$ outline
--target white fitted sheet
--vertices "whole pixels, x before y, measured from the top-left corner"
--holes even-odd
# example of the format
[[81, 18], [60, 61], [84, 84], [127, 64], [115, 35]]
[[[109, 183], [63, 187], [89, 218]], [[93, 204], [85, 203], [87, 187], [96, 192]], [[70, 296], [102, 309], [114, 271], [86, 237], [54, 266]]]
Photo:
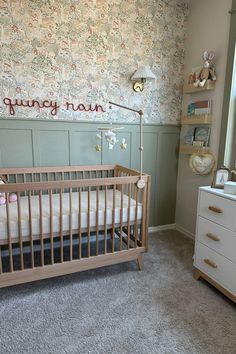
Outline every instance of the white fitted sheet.
[[[36, 236], [40, 235], [40, 221], [39, 196], [31, 196], [31, 208], [32, 234]], [[30, 233], [29, 218], [28, 197], [21, 197], [20, 201], [21, 209], [21, 221], [22, 237], [29, 237]], [[18, 214], [17, 203], [9, 203], [10, 225], [10, 230], [11, 238], [18, 238], [19, 233], [18, 228]], [[50, 234], [50, 212], [49, 195], [42, 195], [43, 234]], [[56, 233], [60, 231], [60, 194], [52, 194], [53, 214], [53, 232]], [[88, 224], [88, 193], [84, 191], [85, 192], [81, 192], [81, 229], [87, 228]], [[79, 214], [78, 192], [72, 192], [72, 229], [77, 230], [79, 227], [79, 223], [78, 212]], [[70, 218], [69, 215], [69, 193], [63, 193], [63, 231], [69, 231]], [[0, 240], [7, 240], [7, 227], [6, 206], [3, 204], [0, 208]], [[89, 223], [91, 228], [96, 226], [96, 191], [90, 191], [90, 206]], [[98, 214], [99, 226], [103, 226], [105, 219], [105, 191], [99, 191], [99, 212]], [[112, 225], [113, 195], [113, 190], [107, 190], [107, 225]], [[115, 223], [120, 223], [121, 193], [117, 189], [115, 192]], [[123, 223], [128, 222], [128, 196], [123, 193]], [[136, 201], [131, 198], [130, 211], [130, 222], [135, 221], [136, 207]], [[138, 202], [137, 219], [141, 221], [142, 215], [142, 204]]]

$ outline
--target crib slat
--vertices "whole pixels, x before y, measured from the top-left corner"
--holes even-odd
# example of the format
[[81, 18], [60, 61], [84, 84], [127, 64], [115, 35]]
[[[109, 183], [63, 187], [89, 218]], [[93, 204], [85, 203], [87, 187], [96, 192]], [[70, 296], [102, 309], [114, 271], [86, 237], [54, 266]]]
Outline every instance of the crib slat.
[[141, 240], [140, 240], [143, 247], [144, 242], [144, 238], [146, 226], [146, 203], [147, 193], [147, 189], [146, 184], [143, 190], [142, 199], [142, 216], [141, 233]]
[[[54, 180], [57, 181], [57, 172], [54, 172]], [[58, 190], [56, 188], [55, 193], [58, 193]]]
[[[49, 173], [46, 173], [48, 183], [50, 180]], [[47, 190], [48, 195], [49, 194], [49, 190]]]
[[107, 252], [107, 186], [105, 186], [105, 204], [104, 219], [104, 254], [108, 253]]
[[132, 184], [132, 190], [133, 188], [132, 193], [132, 198], [135, 199], [136, 187], [136, 185], [134, 184]]
[[[85, 173], [86, 172], [82, 171], [82, 178], [84, 181], [85, 177]], [[85, 190], [83, 186], [82, 189], [83, 192]]]
[[69, 230], [70, 244], [70, 261], [72, 261], [73, 257], [73, 246], [72, 229], [72, 188], [70, 188], [69, 191], [69, 228], [70, 232]]
[[50, 236], [51, 252], [51, 264], [54, 264], [54, 247], [53, 230], [53, 211], [52, 194], [52, 190], [50, 190], [49, 193], [49, 197], [50, 213]]
[[112, 218], [112, 253], [114, 253], [115, 247], [115, 203], [116, 189], [116, 185], [113, 185], [113, 201]]
[[128, 215], [127, 226], [128, 230], [127, 241], [127, 249], [129, 249], [130, 245], [130, 217], [131, 201], [131, 186], [133, 185], [129, 184], [128, 189]]
[[60, 250], [61, 264], [64, 260], [63, 255], [63, 206], [62, 193], [63, 193], [61, 188], [60, 191]]
[[[101, 173], [101, 178], [104, 178], [104, 170], [102, 170]], [[103, 188], [105, 187], [101, 186], [101, 190], [105, 189]]]
[[123, 227], [123, 186], [125, 185], [121, 184], [121, 195], [120, 210], [120, 252], [122, 249], [122, 243]]
[[39, 194], [39, 204], [40, 220], [40, 241], [41, 257], [41, 266], [44, 266], [44, 249], [43, 232], [43, 220], [42, 203], [42, 192], [40, 189]]
[[21, 215], [21, 209], [20, 198], [20, 194], [21, 193], [17, 192], [17, 205], [18, 223], [18, 234], [19, 238], [20, 254], [20, 262], [21, 270], [25, 269], [24, 268], [23, 250], [22, 232]]
[[[34, 183], [34, 173], [31, 173], [31, 182]], [[34, 196], [35, 192], [34, 190], [32, 194], [33, 194]]]
[[[24, 184], [26, 180], [25, 173], [23, 175], [23, 182]], [[24, 192], [24, 196], [26, 196], [26, 192]]]
[[78, 200], [79, 205], [78, 206], [79, 211], [78, 216], [79, 233], [79, 259], [81, 259], [82, 251], [81, 240], [82, 242], [81, 231], [81, 187], [79, 187]]
[[99, 251], [99, 188], [97, 185], [96, 190], [96, 255], [98, 255]]
[[34, 267], [34, 252], [33, 241], [32, 224], [32, 216], [31, 199], [31, 191], [28, 191], [28, 203], [29, 219], [29, 225], [30, 241], [30, 245], [31, 259], [31, 263], [33, 269]]
[[87, 198], [88, 196], [88, 202], [87, 219], [87, 245], [88, 249], [87, 252], [87, 256], [90, 257], [90, 187], [88, 187]]

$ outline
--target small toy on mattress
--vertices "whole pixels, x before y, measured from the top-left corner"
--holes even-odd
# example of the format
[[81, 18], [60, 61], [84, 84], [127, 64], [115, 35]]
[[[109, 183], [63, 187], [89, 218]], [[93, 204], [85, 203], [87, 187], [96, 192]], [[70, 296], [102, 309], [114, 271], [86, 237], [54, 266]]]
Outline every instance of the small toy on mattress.
[[[8, 195], [8, 193], [0, 193], [0, 205], [5, 205], [6, 203], [6, 198], [8, 198], [8, 201], [11, 202], [16, 202], [17, 200], [17, 195], [14, 193], [12, 193]], [[6, 178], [5, 177], [1, 175], [0, 178], [0, 185], [6, 184], [8, 183]]]

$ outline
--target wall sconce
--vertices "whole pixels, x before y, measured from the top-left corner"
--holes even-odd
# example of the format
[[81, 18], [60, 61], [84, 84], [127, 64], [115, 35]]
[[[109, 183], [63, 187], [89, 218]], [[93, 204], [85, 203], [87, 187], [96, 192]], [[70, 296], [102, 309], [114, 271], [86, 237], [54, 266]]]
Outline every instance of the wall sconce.
[[135, 72], [131, 78], [131, 81], [135, 81], [133, 85], [133, 90], [136, 92], [142, 92], [144, 88], [144, 84], [146, 80], [155, 80], [156, 78], [155, 74], [153, 73], [149, 67], [150, 66], [140, 66]]

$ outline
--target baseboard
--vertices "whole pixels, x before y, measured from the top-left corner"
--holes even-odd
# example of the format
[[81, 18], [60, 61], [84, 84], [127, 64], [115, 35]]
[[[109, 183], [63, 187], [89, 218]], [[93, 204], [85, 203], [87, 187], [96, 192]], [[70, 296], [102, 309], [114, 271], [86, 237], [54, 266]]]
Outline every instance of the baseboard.
[[195, 240], [195, 235], [190, 232], [181, 226], [176, 224], [175, 227], [176, 230], [182, 233], [189, 238], [193, 240]]
[[174, 229], [180, 232], [189, 238], [193, 240], [195, 240], [195, 235], [190, 232], [181, 226], [180, 226], [176, 224], [165, 224], [167, 225], [154, 226], [150, 226], [148, 229], [149, 233], [160, 231]]
[[173, 224], [165, 224], [167, 225], [154, 226], [150, 226], [148, 229], [148, 230], [150, 233], [160, 231], [172, 229], [175, 229], [175, 226], [177, 225]]

